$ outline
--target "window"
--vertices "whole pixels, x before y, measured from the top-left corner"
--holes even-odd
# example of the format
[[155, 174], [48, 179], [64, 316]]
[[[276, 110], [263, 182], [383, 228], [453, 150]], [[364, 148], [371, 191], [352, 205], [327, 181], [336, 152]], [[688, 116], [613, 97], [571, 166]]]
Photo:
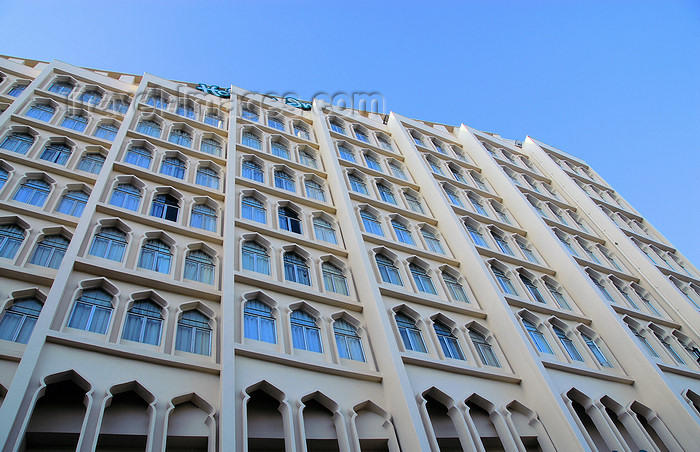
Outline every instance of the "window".
[[172, 257], [170, 246], [157, 239], [152, 239], [146, 241], [142, 247], [138, 264], [138, 267], [166, 274], [170, 274], [170, 269]]
[[590, 260], [591, 261], [596, 263], [601, 264], [601, 263], [590, 247], [587, 244], [579, 242], [581, 246], [585, 252], [588, 256]]
[[186, 279], [212, 285], [214, 284], [214, 274], [215, 268], [213, 258], [206, 252], [199, 250], [194, 250], [189, 252], [185, 260], [184, 279]]
[[55, 82], [49, 87], [48, 91], [67, 96], [74, 88], [73, 84], [66, 82], [58, 81], [60, 82]]
[[352, 174], [348, 175], [348, 179], [350, 183], [351, 189], [356, 192], [364, 195], [368, 195], [367, 188], [363, 180], [356, 176]]
[[469, 224], [466, 224], [466, 227], [471, 238], [473, 242], [477, 245], [484, 247], [488, 247], [488, 246], [482, 234], [473, 226]]
[[560, 308], [568, 310], [572, 310], [570, 306], [563, 295], [555, 286], [548, 282], [544, 282], [547, 288], [550, 293], [556, 301]]
[[361, 340], [357, 333], [356, 328], [348, 322], [342, 319], [334, 321], [334, 331], [336, 343], [340, 359], [341, 358], [365, 362], [365, 360]]
[[605, 287], [602, 282], [597, 279], [593, 277], [589, 274], [589, 277], [602, 295], [603, 295], [605, 299], [613, 303], [615, 302], [615, 301]]
[[21, 154], [26, 154], [34, 142], [34, 137], [28, 134], [24, 133], [13, 133], [7, 136], [0, 145], [0, 148], [12, 151]]
[[0, 319], [0, 339], [27, 344], [42, 308], [42, 304], [36, 298], [24, 298], [13, 301], [12, 305], [7, 308]]
[[313, 168], [317, 168], [317, 163], [315, 157], [310, 153], [306, 151], [302, 150], [300, 151], [299, 152], [299, 160], [302, 165], [305, 165]]
[[147, 99], [146, 103], [157, 108], [162, 109], [167, 109], [169, 104], [168, 99], [165, 97], [158, 94], [151, 94]]
[[439, 342], [444, 353], [447, 358], [462, 360], [465, 359], [461, 349], [455, 336], [452, 334], [451, 329], [441, 322], [435, 322], [433, 326]]
[[492, 270], [502, 291], [507, 294], [514, 295], [518, 295], [518, 294], [515, 288], [512, 284], [510, 280], [503, 271], [495, 267], [492, 267]]
[[654, 357], [658, 358], [659, 356], [643, 335], [635, 328], [628, 324], [627, 325], [638, 340], [650, 355]]
[[394, 151], [393, 150], [391, 143], [387, 139], [380, 137], [378, 137], [378, 141], [381, 147], [386, 150], [390, 151]]
[[318, 239], [334, 244], [337, 244], [337, 240], [336, 236], [335, 231], [331, 223], [321, 218], [316, 217], [313, 221], [315, 237]]
[[376, 171], [381, 172], [383, 171], [379, 162], [376, 158], [369, 154], [365, 154], [364, 156], [367, 167]]
[[594, 339], [582, 332], [582, 336], [585, 342], [589, 349], [601, 366], [608, 367], [612, 367], [612, 365], [605, 356], [594, 340]]
[[630, 304], [634, 309], [639, 310], [639, 308], [637, 305], [626, 290], [625, 290], [623, 286], [617, 283], [612, 284], [615, 286], [618, 291]]
[[108, 329], [113, 308], [111, 301], [113, 296], [101, 289], [84, 290], [80, 297], [76, 300], [68, 323], [68, 327], [97, 333], [101, 334], [105, 334]]
[[259, 115], [254, 111], [247, 108], [243, 108], [241, 113], [243, 118], [256, 122], [258, 122], [259, 118]]
[[186, 147], [191, 147], [192, 141], [192, 135], [188, 132], [184, 130], [178, 129], [173, 129], [170, 134], [168, 141], [174, 144]]
[[525, 256], [528, 260], [529, 261], [534, 263], [539, 264], [539, 262], [532, 250], [530, 249], [528, 245], [523, 242], [521, 238], [520, 240], [516, 240], [516, 242]]
[[96, 90], [86, 90], [80, 97], [80, 101], [87, 103], [93, 104], [94, 105], [98, 105], [101, 101], [103, 97], [102, 93]]
[[470, 195], [468, 197], [470, 201], [476, 212], [484, 216], [488, 216], [488, 214], [480, 200]]
[[180, 179], [184, 179], [185, 172], [186, 168], [185, 162], [177, 157], [169, 157], [165, 156], [162, 161], [160, 172], [165, 175], [173, 177]]
[[442, 272], [442, 277], [447, 287], [450, 294], [455, 300], [464, 302], [469, 303], [468, 298], [464, 289], [457, 279], [448, 273], [446, 272]]
[[132, 147], [127, 150], [125, 157], [125, 162], [131, 164], [144, 168], [148, 169], [150, 167], [152, 158], [152, 152], [144, 148], [140, 147]]
[[266, 224], [266, 212], [264, 206], [262, 202], [253, 197], [248, 196], [242, 199], [242, 203], [241, 214], [243, 218], [255, 221], [261, 223]]
[[658, 316], [661, 316], [661, 314], [654, 306], [651, 302], [650, 297], [644, 294], [641, 290], [637, 289], [635, 289], [636, 292], [639, 297], [643, 302], [646, 307], [654, 314]]
[[13, 259], [24, 239], [24, 230], [15, 224], [4, 224], [0, 226], [0, 258]]
[[293, 176], [289, 174], [282, 170], [278, 170], [274, 172], [275, 187], [286, 190], [292, 192], [296, 192], [295, 182]]
[[356, 163], [355, 157], [353, 151], [343, 146], [338, 146], [339, 154], [342, 159], [355, 163]]
[[152, 204], [150, 215], [159, 218], [165, 219], [171, 221], [176, 221], [179, 213], [179, 200], [176, 198], [168, 194], [160, 194], [155, 197]]
[[105, 161], [105, 157], [101, 154], [97, 153], [88, 153], [83, 155], [77, 166], [77, 170], [85, 171], [90, 173], [97, 174], [99, 173]]
[[501, 367], [499, 362], [491, 346], [486, 339], [485, 336], [473, 329], [469, 329], [469, 335], [476, 350], [480, 360], [485, 365], [495, 367]]
[[127, 243], [126, 234], [117, 228], [111, 227], [103, 228], [96, 234], [88, 254], [120, 262], [123, 260]]
[[27, 111], [26, 116], [32, 118], [48, 122], [52, 117], [55, 112], [55, 108], [53, 106], [45, 104], [35, 104]]
[[491, 234], [501, 252], [508, 255], [514, 256], [514, 254], [512, 250], [504, 237], [499, 234], [492, 232]]
[[396, 323], [404, 346], [407, 350], [418, 351], [418, 352], [427, 353], [427, 351], [420, 332], [414, 321], [404, 314], [398, 312], [395, 316]]
[[428, 163], [432, 171], [438, 174], [443, 175], [444, 175], [444, 173], [441, 168], [439, 163], [431, 159], [427, 159]]
[[193, 206], [190, 222], [190, 226], [212, 232], [216, 232], [217, 228], [217, 219], [216, 210], [208, 205], [201, 203]]
[[325, 261], [322, 265], [323, 278], [326, 291], [337, 293], [344, 295], [348, 295], [348, 288], [346, 280], [342, 270], [336, 266]]
[[218, 128], [222, 128], [223, 126], [223, 121], [224, 121], [222, 117], [215, 113], [207, 113], [204, 118], [204, 123]]
[[269, 117], [268, 118], [268, 126], [275, 129], [282, 131], [286, 130], [285, 129], [285, 126], [283, 120], [277, 117], [273, 117], [271, 116]]
[[308, 129], [305, 128], [305, 127], [295, 123], [294, 128], [294, 135], [301, 138], [308, 140], [310, 139], [310, 135]]
[[14, 196], [14, 200], [32, 205], [42, 207], [47, 198], [51, 189], [49, 184], [43, 180], [39, 179], [29, 179], [22, 184]]
[[568, 251], [573, 255], [578, 256], [578, 254], [571, 244], [568, 239], [558, 234], [555, 234]]
[[415, 264], [410, 264], [409, 267], [413, 278], [419, 292], [429, 293], [432, 294], [437, 294], [433, 284], [431, 279], [426, 270]]
[[0, 168], [0, 189], [4, 186], [8, 179], [9, 175], [8, 171], [5, 169], [1, 167]]
[[140, 190], [136, 187], [130, 184], [119, 184], [115, 189], [110, 200], [110, 204], [130, 210], [134, 211], [138, 211], [141, 198]]
[[322, 186], [316, 182], [312, 180], [306, 180], [305, 183], [306, 194], [309, 198], [324, 202], [326, 201], [325, 194], [324, 190]]
[[218, 190], [220, 183], [219, 176], [218, 172], [214, 169], [210, 167], [204, 167], [200, 166], [197, 171], [195, 183], [200, 185]]
[[296, 253], [288, 252], [284, 254], [284, 264], [285, 280], [309, 286], [311, 285], [309, 272], [309, 268], [306, 264], [306, 260]]
[[176, 114], [187, 118], [194, 119], [195, 119], [195, 111], [193, 107], [191, 105], [179, 104], [176, 110]]
[[107, 108], [114, 111], [124, 114], [127, 112], [130, 104], [130, 100], [126, 99], [113, 99], [110, 103]]
[[85, 116], [78, 114], [73, 115], [68, 115], [62, 120], [61, 126], [70, 129], [80, 132], [83, 132], [87, 126], [88, 120]]
[[447, 196], [452, 204], [460, 207], [464, 207], [458, 195], [453, 191], [450, 188], [444, 187], [444, 190]]
[[261, 141], [255, 134], [248, 132], [244, 132], [242, 136], [242, 144], [249, 147], [259, 150], [261, 150], [262, 146]]
[[242, 166], [242, 177], [253, 180], [257, 182], [264, 183], [264, 174], [262, 168], [258, 164], [251, 160], [244, 160]]
[[209, 318], [197, 310], [191, 310], [183, 313], [177, 327], [177, 337], [175, 347], [176, 350], [203, 355], [211, 355], [211, 337], [212, 331], [209, 324]]
[[360, 141], [367, 143], [369, 143], [369, 139], [365, 132], [358, 128], [355, 128], [354, 130], [356, 138]]
[[250, 300], [245, 304], [244, 313], [244, 332], [245, 338], [275, 344], [276, 342], [276, 331], [275, 320], [272, 314], [271, 308], [265, 304], [257, 300]]
[[293, 344], [294, 349], [306, 350], [314, 352], [321, 353], [322, 351], [320, 331], [316, 323], [315, 319], [305, 312], [300, 310], [292, 311], [291, 318], [291, 325]]
[[538, 288], [533, 281], [524, 275], [520, 273], [520, 278], [523, 283], [526, 287], [528, 291], [537, 302], [545, 304], [546, 303]]
[[653, 333], [662, 344], [677, 364], [685, 364], [685, 362], [668, 341], [668, 340], [663, 337], [658, 331], [654, 330], [653, 329]]
[[403, 285], [398, 269], [394, 264], [392, 260], [378, 253], [375, 257], [376, 262], [383, 282], [398, 285]]
[[248, 270], [267, 275], [270, 275], [270, 263], [266, 248], [254, 241], [245, 241], [242, 246], [242, 268]]
[[396, 220], [392, 220], [391, 222], [394, 229], [396, 235], [399, 241], [411, 245], [416, 245], [411, 234], [406, 225]]
[[380, 222], [374, 215], [364, 209], [361, 213], [361, 216], [364, 228], [366, 232], [374, 234], [381, 236], [384, 236], [383, 230]]
[[283, 143], [277, 142], [271, 142], [271, 153], [276, 156], [288, 160], [290, 159], [290, 152], [288, 148]]
[[398, 178], [404, 180], [408, 180], [408, 179], [402, 167], [395, 163], [391, 162], [390, 164], [389, 162], [389, 167], [393, 175]]
[[488, 191], [488, 189], [485, 183], [482, 178], [475, 173], [471, 172], [472, 179], [473, 179], [477, 186], [479, 188], [484, 191]]
[[136, 131], [143, 134], [156, 138], [160, 138], [161, 134], [161, 127], [156, 121], [143, 120], [138, 123]]
[[430, 251], [440, 254], [446, 254], [438, 238], [431, 232], [425, 229], [424, 228], [421, 232], [427, 246]]
[[464, 177], [459, 170], [451, 166], [449, 166], [449, 168], [455, 180], [466, 184], [467, 182]]
[[421, 146], [425, 146], [425, 145], [422, 140], [419, 136], [411, 134], [413, 135], [410, 136], [412, 136], [414, 143]]
[[492, 206], [497, 215], [501, 220], [502, 221], [507, 224], [511, 224], [511, 222], [504, 208], [498, 204], [496, 203], [492, 203]]
[[28, 85], [26, 84], [17, 84], [11, 88], [7, 93], [8, 96], [17, 97], [26, 89]]
[[57, 212], [58, 212], [78, 217], [80, 217], [88, 199], [89, 195], [83, 191], [68, 191], [63, 197], [57, 208]]
[[423, 214], [425, 213], [421, 203], [419, 199], [411, 194], [405, 193], [404, 195], [405, 201], [406, 199], [407, 204], [412, 211]]
[[531, 339], [535, 345], [536, 349], [541, 353], [553, 354], [552, 350], [544, 336], [535, 325], [531, 322], [525, 319], [522, 320], [522, 321]]
[[65, 165], [67, 162], [72, 152], [72, 148], [64, 144], [49, 144], [44, 150], [39, 158], [59, 165]]
[[345, 130], [343, 125], [339, 122], [335, 120], [331, 120], [330, 122], [331, 130], [338, 133], [343, 134], [345, 134]]
[[563, 216], [563, 212], [562, 212], [558, 209], [550, 205], [550, 209], [556, 217], [560, 223], [561, 223], [568, 226], [569, 225], [565, 218]]
[[220, 143], [216, 140], [211, 138], [204, 138], [201, 140], [200, 151], [205, 153], [217, 156], [221, 156], [222, 151], [222, 147]]
[[60, 265], [69, 244], [70, 240], [61, 235], [50, 235], [44, 237], [37, 245], [35, 250], [30, 260], [30, 263], [50, 268], [57, 269]]
[[160, 345], [161, 333], [163, 319], [160, 306], [149, 300], [135, 301], [128, 313], [122, 337], [123, 339], [153, 345]]
[[553, 326], [553, 330], [562, 344], [567, 353], [572, 360], [579, 361], [583, 362], [584, 361], [573, 342], [566, 334], [563, 330], [556, 326]]
[[299, 234], [302, 234], [302, 230], [301, 223], [299, 216], [295, 211], [287, 207], [278, 207], [278, 217], [279, 227], [284, 230], [285, 230]]
[[393, 193], [389, 187], [385, 185], [380, 183], [381, 184], [377, 184], [377, 186], [381, 199], [385, 202], [396, 205], [396, 201], [395, 197]]

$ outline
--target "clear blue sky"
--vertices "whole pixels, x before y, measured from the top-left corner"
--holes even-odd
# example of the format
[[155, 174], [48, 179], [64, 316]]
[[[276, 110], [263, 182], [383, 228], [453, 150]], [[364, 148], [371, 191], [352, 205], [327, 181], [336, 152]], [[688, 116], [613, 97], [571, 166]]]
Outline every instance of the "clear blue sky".
[[384, 96], [389, 109], [410, 117], [457, 125], [461, 123], [517, 140], [530, 135], [587, 161], [696, 265], [700, 265], [699, 215], [700, 185], [698, 174], [700, 143], [700, 1], [531, 1], [411, 2], [223, 1], [34, 1], [0, 0], [1, 53], [39, 60], [59, 59], [74, 65], [141, 74], [145, 72], [172, 79], [237, 86], [255, 91], [295, 92], [307, 99], [317, 92], [378, 91]]

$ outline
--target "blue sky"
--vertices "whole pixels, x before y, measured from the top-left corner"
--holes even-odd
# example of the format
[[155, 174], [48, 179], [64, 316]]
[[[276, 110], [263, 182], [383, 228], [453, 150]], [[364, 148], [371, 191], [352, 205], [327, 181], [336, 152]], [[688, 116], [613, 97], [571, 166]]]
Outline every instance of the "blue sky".
[[34, 1], [0, 0], [1, 53], [39, 60], [58, 59], [76, 65], [139, 74], [147, 72], [170, 79], [238, 86], [260, 92], [295, 92], [306, 99], [318, 92], [380, 92], [391, 110], [410, 117], [457, 125], [461, 123], [517, 140], [530, 136], [584, 159], [694, 263], [700, 266], [700, 241], [695, 234], [700, 228], [698, 167], [700, 143], [700, 1], [507, 1], [429, 2], [205, 1]]

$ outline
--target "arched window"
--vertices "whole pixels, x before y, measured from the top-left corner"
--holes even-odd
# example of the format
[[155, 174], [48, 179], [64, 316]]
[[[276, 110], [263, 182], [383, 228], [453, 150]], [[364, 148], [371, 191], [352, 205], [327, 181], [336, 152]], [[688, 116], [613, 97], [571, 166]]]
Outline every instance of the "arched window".
[[0, 148], [12, 151], [21, 154], [25, 155], [34, 143], [34, 137], [28, 134], [24, 133], [12, 133], [6, 137], [0, 145]]
[[5, 310], [0, 321], [0, 339], [10, 341], [27, 344], [39, 315], [43, 306], [41, 302], [34, 298], [24, 298], [13, 301], [11, 305]]
[[161, 166], [160, 172], [165, 175], [175, 177], [179, 179], [184, 179], [185, 172], [186, 166], [185, 162], [177, 157], [164, 157], [162, 161]]
[[50, 121], [55, 112], [55, 108], [53, 106], [46, 104], [35, 104], [27, 111], [26, 116], [32, 118], [47, 122]]
[[512, 284], [510, 280], [503, 271], [496, 267], [492, 267], [492, 270], [502, 291], [507, 294], [518, 295], [518, 294], [515, 288]]
[[316, 182], [312, 180], [305, 180], [305, 186], [307, 197], [323, 202], [326, 202], [325, 192], [322, 186]]
[[167, 109], [169, 104], [168, 100], [166, 97], [156, 93], [154, 93], [149, 95], [146, 102], [147, 104], [161, 109]]
[[507, 224], [511, 224], [511, 222], [504, 207], [494, 201], [491, 205], [499, 218], [505, 223]]
[[344, 295], [348, 295], [348, 288], [346, 280], [342, 270], [336, 266], [328, 262], [324, 262], [322, 265], [323, 278], [326, 291], [338, 293]]
[[180, 103], [177, 108], [176, 110], [176, 114], [187, 118], [194, 119], [195, 119], [195, 111], [192, 105], [184, 104]]
[[242, 135], [242, 144], [249, 147], [259, 150], [263, 147], [261, 145], [261, 141], [255, 134], [248, 132], [244, 132]]
[[109, 141], [114, 141], [118, 132], [119, 128], [116, 124], [104, 123], [98, 126], [95, 132], [95, 137], [105, 139]]
[[463, 360], [465, 359], [462, 351], [456, 338], [452, 333], [451, 329], [443, 323], [436, 321], [433, 326], [444, 354], [448, 358]]
[[54, 82], [49, 88], [48, 91], [56, 93], [60, 95], [68, 96], [74, 88], [74, 85], [71, 83], [63, 81]]
[[135, 165], [146, 169], [150, 168], [151, 163], [152, 159], [152, 152], [142, 147], [138, 147], [134, 146], [129, 148], [126, 153], [124, 161], [127, 163]]
[[295, 182], [293, 176], [282, 170], [276, 170], [274, 174], [275, 187], [286, 190], [292, 192], [296, 192]]
[[365, 154], [364, 156], [367, 167], [376, 171], [381, 172], [382, 172], [382, 169], [379, 161], [374, 157], [370, 154]]
[[337, 347], [340, 358], [365, 362], [365, 359], [361, 340], [358, 335], [355, 327], [348, 322], [342, 319], [334, 321], [334, 333]]
[[492, 232], [492, 236], [501, 252], [511, 256], [515, 256], [507, 241], [506, 238], [497, 233]]
[[416, 197], [410, 194], [406, 193], [404, 196], [409, 207], [412, 211], [422, 214], [426, 213], [425, 212], [419, 199]]
[[476, 350], [482, 364], [495, 367], [501, 367], [499, 362], [491, 346], [483, 335], [470, 327], [469, 331], [469, 335]]
[[224, 120], [222, 117], [215, 113], [207, 113], [204, 118], [204, 123], [207, 124], [211, 125], [218, 128], [222, 128], [223, 126]]
[[381, 236], [384, 236], [383, 230], [380, 222], [374, 215], [364, 209], [361, 213], [361, 216], [364, 228], [366, 232], [374, 234]]
[[97, 174], [99, 173], [105, 161], [105, 157], [101, 154], [97, 153], [87, 153], [82, 156], [77, 167], [77, 170], [85, 171], [90, 173]]
[[184, 279], [200, 282], [213, 285], [214, 281], [214, 272], [215, 268], [213, 258], [205, 252], [200, 250], [194, 250], [189, 252], [185, 260]]
[[321, 218], [316, 217], [313, 221], [314, 227], [314, 231], [316, 239], [319, 239], [333, 244], [337, 244], [337, 240], [335, 232], [333, 225], [329, 222]]
[[40, 156], [40, 159], [44, 160], [61, 165], [65, 165], [67, 162], [72, 152], [71, 147], [64, 144], [60, 144], [54, 143], [55, 144], [50, 144], [45, 148]]
[[267, 122], [268, 126], [277, 130], [284, 131], [285, 127], [283, 119], [279, 117], [273, 116], [268, 116], [268, 120]]
[[44, 237], [37, 245], [35, 250], [30, 260], [30, 263], [51, 268], [57, 269], [60, 265], [69, 244], [70, 240], [61, 235], [50, 235]]
[[222, 152], [222, 145], [217, 140], [210, 138], [202, 138], [200, 146], [200, 151], [209, 154], [217, 156], [221, 156]]
[[394, 219], [391, 223], [394, 229], [396, 235], [399, 241], [411, 245], [415, 245], [412, 235], [406, 225], [401, 222]]
[[217, 219], [216, 210], [208, 205], [202, 203], [193, 205], [190, 221], [190, 226], [201, 229], [213, 232], [216, 232], [217, 228]]
[[594, 284], [605, 299], [612, 303], [616, 302], [615, 301], [607, 290], [602, 281], [595, 277], [594, 277], [590, 274], [588, 274], [589, 277]]
[[184, 130], [180, 129], [172, 129], [168, 139], [171, 143], [185, 147], [191, 147], [192, 141], [192, 134]]
[[302, 230], [301, 223], [299, 216], [295, 211], [287, 207], [278, 207], [278, 217], [279, 227], [282, 229], [299, 234], [302, 234]]
[[246, 302], [244, 310], [244, 334], [246, 338], [269, 343], [276, 344], [276, 333], [275, 318], [273, 317], [271, 308], [264, 303], [258, 300], [250, 300]]
[[284, 254], [284, 266], [285, 280], [309, 286], [311, 285], [309, 273], [309, 269], [304, 258], [293, 252], [288, 252]]
[[368, 195], [368, 193], [366, 185], [362, 179], [352, 174], [348, 175], [348, 179], [350, 183], [350, 186], [353, 191], [364, 195]]
[[562, 329], [556, 326], [553, 326], [553, 330], [562, 344], [567, 353], [572, 360], [579, 361], [583, 362], [584, 361], [573, 342], [566, 334]]
[[389, 167], [393, 175], [398, 178], [404, 180], [408, 180], [406, 175], [402, 167], [397, 164], [398, 163], [391, 162], [390, 164], [389, 162]]
[[85, 290], [76, 300], [68, 323], [68, 327], [89, 331], [101, 334], [105, 334], [108, 329], [113, 308], [111, 301], [113, 296], [101, 289]]
[[195, 182], [200, 185], [218, 190], [220, 185], [219, 174], [216, 170], [210, 167], [206, 166], [200, 166], [197, 171], [196, 176]]
[[84, 131], [87, 125], [88, 121], [87, 117], [80, 114], [74, 114], [72, 115], [66, 115], [61, 124], [61, 126], [70, 129], [80, 132]]
[[15, 224], [4, 224], [0, 226], [0, 258], [14, 259], [15, 255], [22, 243], [25, 235], [24, 230]]
[[299, 151], [299, 160], [302, 165], [305, 165], [313, 168], [317, 168], [317, 163], [315, 157], [310, 153], [304, 150], [300, 150], [302, 151]]
[[479, 230], [475, 227], [468, 223], [466, 223], [465, 226], [473, 242], [477, 245], [488, 248], [488, 246], [483, 236]]
[[82, 213], [88, 199], [89, 195], [81, 190], [79, 190], [66, 192], [57, 208], [57, 212], [79, 217]]
[[452, 174], [454, 179], [457, 181], [467, 184], [466, 180], [462, 174], [459, 169], [451, 165], [448, 165], [449, 168]]
[[608, 367], [612, 367], [612, 365], [605, 356], [600, 348], [596, 343], [594, 339], [582, 332], [582, 336], [585, 342], [589, 349], [601, 366]]
[[427, 161], [432, 171], [440, 175], [444, 175], [444, 173], [440, 165], [440, 163], [429, 158]]
[[342, 123], [337, 120], [334, 119], [329, 121], [330, 122], [331, 130], [338, 133], [343, 134], [345, 134], [345, 129]]
[[415, 144], [422, 146], [425, 146], [424, 142], [423, 142], [421, 137], [419, 135], [412, 133], [411, 136]]
[[242, 218], [252, 220], [261, 223], [266, 224], [266, 211], [262, 202], [251, 196], [247, 196], [242, 198], [241, 214]]
[[472, 205], [476, 212], [484, 216], [489, 216], [483, 205], [480, 200], [470, 194], [468, 197]]
[[211, 341], [212, 331], [210, 325], [210, 319], [198, 310], [184, 311], [178, 323], [175, 349], [181, 351], [203, 355], [211, 355]]
[[662, 344], [667, 351], [672, 357], [677, 364], [686, 364], [685, 362], [668, 341], [667, 339], [662, 336], [663, 335], [653, 328], [653, 333]]
[[172, 258], [171, 247], [159, 240], [155, 239], [151, 239], [146, 241], [142, 247], [138, 264], [138, 267], [166, 274], [170, 274], [170, 269]]
[[525, 256], [528, 260], [529, 261], [534, 263], [539, 264], [539, 262], [537, 258], [526, 242], [524, 242], [524, 239], [517, 239], [516, 242]]
[[345, 160], [351, 162], [356, 163], [356, 161], [355, 156], [353, 151], [346, 147], [341, 145], [342, 146], [338, 146], [338, 149], [340, 157]]
[[264, 174], [262, 168], [258, 164], [251, 160], [245, 160], [242, 164], [242, 177], [262, 183], [264, 182]]
[[523, 283], [526, 287], [528, 291], [537, 302], [542, 303], [546, 303], [538, 288], [533, 281], [523, 274], [519, 274], [520, 278]]
[[295, 136], [308, 140], [310, 139], [310, 135], [308, 129], [304, 126], [298, 123], [295, 123], [294, 126], [293, 131]]
[[450, 294], [455, 300], [464, 302], [469, 303], [468, 298], [464, 289], [457, 279], [448, 273], [443, 271], [442, 276]]
[[150, 215], [159, 218], [165, 219], [171, 221], [177, 221], [179, 210], [179, 200], [176, 198], [168, 194], [160, 194], [155, 197], [153, 201]]
[[138, 211], [141, 198], [141, 193], [139, 189], [133, 185], [129, 184], [119, 184], [114, 190], [110, 202], [112, 205], [134, 211]]
[[302, 310], [297, 310], [292, 312], [291, 317], [291, 326], [293, 345], [295, 349], [306, 350], [321, 353], [322, 349], [320, 334], [320, 330], [318, 327], [314, 318]]
[[481, 176], [480, 176], [474, 172], [469, 172], [478, 188], [484, 191], [489, 191], [488, 188], [485, 183]]
[[156, 138], [160, 138], [162, 130], [160, 124], [154, 121], [147, 120], [143, 120], [138, 123], [136, 131], [143, 134]]
[[7, 95], [13, 97], [17, 97], [27, 88], [28, 84], [20, 83], [13, 85], [12, 87], [7, 93]]
[[380, 183], [381, 184], [377, 184], [377, 186], [381, 199], [385, 202], [396, 205], [396, 200], [394, 195], [392, 191], [389, 187], [385, 185]]
[[259, 116], [257, 112], [248, 108], [243, 107], [241, 112], [241, 116], [246, 119], [256, 122], [258, 122], [259, 118]]
[[100, 91], [96, 90], [86, 90], [80, 97], [80, 101], [87, 103], [93, 104], [94, 105], [98, 105], [101, 101], [104, 95]]
[[369, 139], [365, 132], [362, 130], [356, 127], [357, 128], [354, 128], [355, 135], [358, 140], [367, 143], [369, 143]]
[[286, 145], [280, 142], [271, 142], [271, 152], [272, 154], [281, 158], [289, 160], [290, 158], [290, 152]]
[[444, 190], [447, 196], [452, 204], [460, 207], [464, 207], [458, 195], [452, 190], [450, 188], [444, 187]]
[[128, 312], [122, 338], [126, 340], [148, 344], [156, 346], [160, 344], [162, 324], [163, 320], [161, 307], [150, 300], [140, 300], [134, 302], [133, 306]]
[[424, 269], [417, 265], [412, 263], [409, 267], [415, 283], [417, 287], [418, 291], [432, 294], [436, 294], [435, 288], [429, 275]]
[[4, 186], [8, 179], [9, 175], [8, 171], [5, 169], [1, 167], [0, 168], [0, 189]]
[[523, 324], [527, 330], [528, 334], [535, 345], [536, 349], [541, 353], [554, 354], [546, 339], [544, 336], [534, 324], [528, 320], [522, 319]]
[[381, 147], [386, 150], [391, 151], [393, 151], [392, 145], [391, 145], [390, 141], [382, 137], [378, 137], [378, 141]]
[[556, 301], [560, 308], [568, 310], [571, 310], [571, 308], [563, 294], [553, 285], [549, 282], [545, 282], [547, 289]]
[[389, 283], [397, 285], [403, 285], [398, 269], [394, 264], [392, 260], [381, 254], [377, 254], [375, 257], [376, 262], [383, 282]]
[[427, 353], [427, 351], [420, 331], [413, 320], [404, 314], [400, 313], [396, 313], [395, 319], [404, 347], [408, 350], [419, 351], [417, 352]]
[[114, 98], [109, 104], [107, 108], [114, 111], [124, 114], [127, 112], [131, 102], [131, 100], [127, 98]]
[[431, 232], [424, 228], [421, 231], [422, 235], [429, 250], [439, 254], [445, 255], [445, 252], [438, 238]]
[[245, 241], [242, 246], [242, 268], [248, 270], [267, 275], [270, 275], [270, 262], [267, 250], [265, 247], [254, 241]]
[[127, 243], [126, 234], [117, 228], [111, 227], [107, 228], [103, 228], [96, 234], [88, 254], [120, 262], [123, 260]]

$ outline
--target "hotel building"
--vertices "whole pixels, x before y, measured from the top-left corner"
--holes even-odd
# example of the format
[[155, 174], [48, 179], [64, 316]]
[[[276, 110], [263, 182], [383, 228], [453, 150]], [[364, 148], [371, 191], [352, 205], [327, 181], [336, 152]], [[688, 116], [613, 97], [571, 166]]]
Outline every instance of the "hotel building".
[[520, 142], [470, 128], [341, 108], [316, 100], [311, 103], [165, 79], [82, 68], [63, 63], [0, 57], [0, 447], [5, 451], [476, 451], [695, 451], [700, 435], [700, 272], [584, 161], [530, 137]]

